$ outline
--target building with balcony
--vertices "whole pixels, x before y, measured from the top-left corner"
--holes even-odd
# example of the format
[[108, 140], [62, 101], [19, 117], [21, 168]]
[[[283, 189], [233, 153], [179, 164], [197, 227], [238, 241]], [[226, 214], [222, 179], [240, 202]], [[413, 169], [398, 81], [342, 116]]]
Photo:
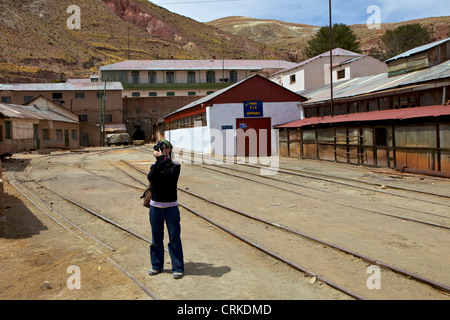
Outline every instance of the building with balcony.
[[121, 82], [123, 86], [123, 97], [160, 97], [183, 96], [197, 96], [202, 97], [245, 79], [254, 74], [259, 74], [267, 77], [276, 72], [296, 65], [295, 63], [279, 60], [228, 60], [212, 59], [210, 60], [129, 60], [110, 65], [104, 66], [99, 69], [99, 75], [100, 81]]

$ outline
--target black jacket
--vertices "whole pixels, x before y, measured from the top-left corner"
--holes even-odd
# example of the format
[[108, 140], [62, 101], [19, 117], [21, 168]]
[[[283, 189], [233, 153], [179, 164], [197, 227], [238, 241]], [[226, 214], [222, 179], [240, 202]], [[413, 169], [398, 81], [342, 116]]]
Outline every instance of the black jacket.
[[171, 159], [165, 156], [161, 156], [157, 158], [155, 163], [151, 166], [150, 171], [148, 175], [148, 179], [151, 184], [150, 190], [152, 194], [151, 199], [158, 202], [173, 202], [177, 200], [177, 184], [180, 173], [180, 164], [172, 161]]

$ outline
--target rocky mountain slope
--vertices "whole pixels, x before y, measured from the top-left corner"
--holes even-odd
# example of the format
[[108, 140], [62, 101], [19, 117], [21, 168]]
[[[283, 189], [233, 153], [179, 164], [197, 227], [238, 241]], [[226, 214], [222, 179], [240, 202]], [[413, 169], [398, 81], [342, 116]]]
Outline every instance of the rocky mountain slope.
[[[282, 52], [293, 61], [300, 61], [304, 60], [303, 49], [307, 42], [315, 33], [321, 27], [302, 24], [288, 23], [276, 20], [268, 20], [254, 19], [246, 17], [226, 17], [208, 22], [207, 24], [236, 35], [264, 44], [269, 48], [274, 48]], [[369, 29], [366, 24], [350, 25], [350, 27], [355, 33], [360, 43], [360, 47], [363, 53], [376, 55], [378, 50], [378, 42], [387, 29], [392, 29], [405, 24], [419, 23], [430, 28], [433, 39], [437, 40], [450, 37], [450, 16], [414, 20], [397, 23], [387, 23], [381, 24], [381, 29]]]
[[[263, 45], [228, 33], [185, 17], [172, 13], [145, 0], [0, 0], [0, 83], [11, 82], [45, 82], [77, 77], [87, 77], [96, 72], [99, 66], [129, 59], [205, 59], [213, 57], [235, 59], [256, 59], [263, 58], [278, 59], [283, 57], [274, 50], [268, 49]], [[66, 10], [74, 3], [80, 8], [81, 28], [72, 30], [67, 27], [67, 21], [74, 12]]]
[[[213, 57], [231, 59], [282, 59], [299, 62], [305, 58], [302, 52], [307, 42], [320, 27], [316, 26], [290, 23], [273, 20], [260, 20], [243, 17], [231, 17], [220, 19], [204, 24], [183, 16], [175, 14], [146, 0], [0, 0], [0, 83], [11, 82], [43, 82], [64, 80], [68, 78], [80, 78], [95, 74], [100, 66], [130, 59], [207, 59]], [[364, 53], [376, 53], [378, 41], [387, 28], [393, 28], [401, 24], [417, 22], [429, 26], [436, 40], [450, 35], [450, 17], [440, 17], [390, 24], [383, 24], [381, 29], [368, 29], [366, 25], [351, 25], [357, 35]], [[67, 21], [73, 14], [66, 9], [74, 3], [80, 8], [81, 29], [68, 29]]]

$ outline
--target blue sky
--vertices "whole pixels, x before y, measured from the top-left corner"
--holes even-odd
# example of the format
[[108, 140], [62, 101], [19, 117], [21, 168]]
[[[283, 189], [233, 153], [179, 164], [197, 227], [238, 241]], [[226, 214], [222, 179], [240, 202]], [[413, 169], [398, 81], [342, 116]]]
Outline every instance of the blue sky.
[[[243, 16], [261, 19], [275, 19], [287, 22], [302, 23], [319, 26], [328, 25], [328, 0], [201, 0], [153, 0], [152, 2], [170, 11], [193, 19], [200, 22], [207, 22], [216, 19], [229, 16]], [[446, 0], [332, 0], [332, 23], [359, 24], [364, 24], [374, 11], [367, 12], [367, 8], [372, 5], [379, 6], [381, 23], [396, 22], [415, 19], [450, 15], [450, 1]]]

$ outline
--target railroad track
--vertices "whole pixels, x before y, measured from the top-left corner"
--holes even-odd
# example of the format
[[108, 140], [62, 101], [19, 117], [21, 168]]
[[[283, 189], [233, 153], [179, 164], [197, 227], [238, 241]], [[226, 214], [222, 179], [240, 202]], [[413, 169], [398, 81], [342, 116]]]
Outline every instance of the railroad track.
[[[289, 252], [285, 251], [281, 254], [277, 253], [281, 247], [269, 249], [261, 245], [256, 243], [256, 240], [250, 240], [252, 236], [243, 236], [244, 231], [241, 230], [239, 234], [216, 220], [221, 216], [230, 216], [231, 211], [242, 220], [238, 224], [249, 226], [249, 219], [256, 221], [259, 225], [254, 233], [270, 233], [275, 237], [282, 239], [284, 243], [292, 242], [293, 236], [303, 239], [301, 243], [297, 247], [307, 246], [311, 250], [316, 250], [323, 251], [326, 246], [327, 254], [331, 254], [331, 260], [335, 261], [340, 260], [348, 260], [348, 256], [355, 257], [361, 260], [358, 263], [364, 262], [379, 266], [402, 276], [403, 281], [409, 282], [411, 278], [419, 283], [449, 294], [450, 290], [448, 286], [390, 265], [369, 257], [361, 255], [357, 253], [296, 231], [273, 222], [256, 217], [244, 212], [234, 209], [191, 192], [178, 188], [184, 195], [188, 195], [190, 207], [180, 203], [181, 207], [219, 229], [224, 231], [242, 241], [284, 263], [316, 279], [326, 283], [332, 287], [356, 299], [365, 299], [364, 295], [356, 293], [345, 285], [341, 285], [334, 281], [330, 280], [320, 272], [312, 271], [315, 269], [306, 267], [283, 256], [289, 256]], [[125, 175], [129, 177], [133, 184], [129, 184], [103, 175], [101, 177], [121, 184], [127, 187], [143, 191], [147, 181], [142, 181], [134, 175], [126, 172], [117, 165], [112, 166]], [[215, 207], [214, 211], [218, 213], [213, 217], [201, 213], [190, 206], [196, 201], [207, 203]], [[143, 175], [148, 173], [127, 162], [122, 162], [131, 168], [132, 167]], [[81, 167], [86, 170], [95, 175], [99, 175], [85, 166], [83, 162], [84, 157], [81, 161]], [[141, 241], [150, 242], [146, 238], [134, 237]], [[132, 231], [115, 226], [125, 232], [132, 233]], [[99, 220], [102, 218], [92, 213], [89, 214], [96, 216]], [[323, 247], [314, 249], [318, 244]], [[342, 269], [351, 268], [341, 265]], [[76, 202], [70, 201], [75, 205], [80, 206]], [[136, 183], [141, 185], [141, 188], [137, 187]], [[109, 223], [106, 218], [104, 223]], [[295, 240], [298, 244], [300, 240]], [[351, 264], [356, 263], [352, 260]]]
[[[450, 293], [450, 288], [446, 285], [396, 267], [383, 262], [377, 259], [365, 256], [350, 250], [337, 246], [333, 244], [310, 236], [280, 225], [277, 223], [262, 219], [244, 212], [226, 206], [183, 189], [178, 189], [184, 193], [202, 200], [202, 201], [213, 204], [214, 206], [227, 210], [225, 211], [236, 213], [249, 219], [257, 221], [265, 225], [266, 229], [269, 225], [272, 228], [281, 230], [285, 233], [294, 234], [301, 237], [340, 252], [360, 259], [364, 261], [402, 275], [407, 279], [413, 279], [422, 283], [424, 283], [443, 292]], [[219, 225], [219, 228], [231, 234], [236, 233], [215, 222], [215, 220], [206, 217], [203, 215], [199, 214], [197, 215], [211, 223]], [[296, 269], [298, 269], [312, 276], [316, 276], [318, 274], [302, 267]], [[147, 172], [132, 165], [131, 163], [124, 161], [124, 163], [133, 167], [146, 176]], [[238, 235], [237, 238], [245, 238], [250, 245], [253, 245], [258, 248], [254, 241], [251, 241], [244, 237]], [[281, 258], [280, 260], [291, 265], [291, 266], [295, 268], [295, 263], [291, 263], [284, 258], [277, 255]], [[271, 253], [265, 252], [266, 253], [273, 256], [278, 256], [271, 251]], [[215, 216], [226, 215], [226, 213], [220, 213]], [[192, 211], [190, 208], [182, 205], [186, 209]], [[276, 235], [276, 237], [281, 237], [280, 235]], [[245, 222], [241, 222], [241, 224], [245, 224]], [[146, 183], [142, 182], [143, 186]]]
[[[28, 167], [27, 173], [28, 177], [25, 181], [28, 184], [32, 183], [36, 185], [40, 188], [44, 189], [69, 203], [75, 207], [70, 216], [59, 212], [41, 200], [39, 196], [32, 192], [30, 186], [25, 187], [23, 182], [16, 180], [16, 173], [17, 167], [13, 170], [6, 173], [7, 178], [13, 187], [17, 190], [26, 198], [40, 211], [60, 226], [77, 237], [85, 241], [87, 238], [100, 245], [103, 250], [107, 249], [109, 253], [113, 253], [117, 251], [112, 244], [108, 244], [105, 240], [100, 240], [98, 235], [95, 235], [84, 227], [86, 220], [86, 214], [95, 218], [95, 223], [101, 223], [106, 224], [116, 230], [120, 230], [124, 234], [129, 235], [147, 243], [151, 243], [150, 240], [118, 223], [105, 216], [98, 213], [76, 202], [45, 186], [32, 177], [31, 171], [36, 162]], [[160, 299], [155, 293], [148, 288], [140, 281], [128, 270], [109, 255], [105, 258], [116, 267], [138, 286], [142, 289], [141, 290], [154, 300]], [[50, 156], [43, 156], [40, 161], [46, 160]], [[96, 249], [102, 254], [105, 253], [100, 249]], [[92, 224], [92, 219], [88, 221]], [[130, 241], [129, 236], [126, 241]], [[73, 214], [76, 210], [77, 214]]]
[[[90, 239], [95, 241], [104, 248], [107, 248], [110, 252], [107, 259], [138, 285], [144, 292], [154, 299], [160, 299], [157, 295], [145, 286], [142, 282], [137, 279], [143, 275], [133, 276], [133, 272], [127, 266], [126, 262], [119, 263], [111, 258], [117, 252], [121, 250], [115, 250], [115, 245], [110, 243], [111, 239], [104, 240], [103, 231], [96, 230], [96, 232], [86, 231], [85, 226], [89, 226], [97, 222], [115, 229], [116, 236], [120, 231], [120, 236], [125, 235], [126, 239], [116, 240], [116, 243], [124, 242], [134, 248], [133, 244], [128, 244], [130, 241], [135, 241], [144, 242], [148, 245], [151, 242], [129, 228], [115, 222], [109, 217], [100, 214], [61, 194], [53, 188], [45, 184], [57, 178], [47, 178], [37, 179], [33, 177], [33, 167], [39, 162], [37, 161], [30, 167], [28, 167], [28, 177], [21, 178], [21, 183], [15, 179], [14, 173], [9, 173], [16, 188], [22, 189], [21, 194], [28, 194], [27, 198], [31, 199], [28, 195], [32, 195], [37, 201], [31, 202], [42, 211], [37, 202], [41, 202], [51, 212], [45, 212], [52, 220], [56, 222], [62, 227], [74, 233], [72, 227], [81, 232]], [[32, 189], [31, 184], [36, 184], [41, 193], [45, 194], [44, 190], [73, 205], [76, 209], [70, 211], [70, 219], [65, 217], [49, 206], [44, 204], [43, 200], [38, 200], [39, 196], [32, 193], [29, 189]], [[140, 189], [131, 184], [116, 180], [96, 172], [85, 167], [83, 160], [92, 154], [82, 158], [78, 167], [88, 172], [93, 175], [124, 186], [135, 189]], [[86, 224], [74, 219], [75, 213], [79, 209], [84, 215], [80, 220], [87, 220]], [[203, 224], [204, 228], [210, 230], [211, 224]], [[56, 206], [55, 198], [50, 198], [53, 200], [52, 206]], [[185, 262], [189, 262], [195, 264], [195, 262], [189, 261], [185, 256]], [[98, 155], [105, 154], [108, 152], [95, 153]], [[40, 169], [45, 172], [45, 167]], [[29, 184], [26, 188], [23, 184]], [[107, 187], [113, 188], [111, 184]], [[137, 179], [130, 179], [135, 182]], [[101, 230], [106, 230], [103, 226]], [[102, 173], [106, 170], [101, 169]], [[48, 158], [44, 157], [42, 161]], [[61, 219], [64, 222], [57, 221]]]
[[[438, 202], [431, 200], [418, 199], [409, 195], [389, 193], [372, 188], [364, 187], [360, 185], [365, 183], [372, 186], [380, 186], [376, 184], [353, 179], [317, 174], [319, 177], [310, 175], [315, 173], [308, 172], [308, 176], [297, 171], [299, 170], [273, 169], [262, 166], [242, 163], [230, 165], [204, 164], [194, 163], [192, 164], [211, 171], [217, 172], [222, 174], [268, 186], [279, 190], [283, 192], [288, 192], [296, 194], [303, 197], [311, 198], [330, 203], [330, 205], [338, 205], [364, 211], [370, 213], [382, 215], [393, 218], [428, 225], [439, 228], [450, 229], [450, 218], [449, 211], [450, 203]], [[280, 175], [300, 177], [324, 181], [331, 184], [335, 184], [364, 191], [371, 194], [387, 197], [406, 199], [405, 206], [391, 205], [387, 207], [383, 205], [383, 199], [379, 198], [360, 205], [357, 207], [351, 205], [352, 199], [351, 195], [340, 193], [340, 190], [330, 190], [323, 186], [312, 186], [307, 182], [291, 181], [293, 180], [258, 174], [260, 169], [271, 170], [276, 170]], [[443, 195], [436, 194], [398, 187], [388, 186], [389, 189], [401, 190], [402, 192], [418, 194], [437, 197], [446, 200], [450, 197]], [[428, 210], [435, 209], [438, 213], [415, 209], [426, 203]], [[236, 167], [245, 167], [244, 171]], [[282, 184], [275, 185], [272, 181]], [[341, 179], [346, 181], [339, 181], [335, 179]], [[398, 211], [393, 213], [393, 208]], [[187, 158], [188, 162], [192, 159]], [[252, 171], [249, 169], [256, 169]]]

